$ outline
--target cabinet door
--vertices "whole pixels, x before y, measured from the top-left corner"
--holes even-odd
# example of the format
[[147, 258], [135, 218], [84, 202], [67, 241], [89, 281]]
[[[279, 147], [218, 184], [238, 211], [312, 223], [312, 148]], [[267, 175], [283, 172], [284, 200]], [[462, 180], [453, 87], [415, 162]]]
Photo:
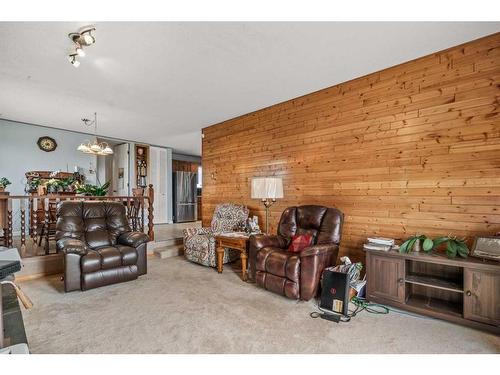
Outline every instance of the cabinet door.
[[404, 259], [399, 259], [381, 255], [377, 255], [370, 252], [367, 255], [368, 260], [367, 271], [367, 285], [368, 299], [373, 298], [382, 298], [401, 303], [405, 303], [405, 289], [404, 276], [405, 272], [404, 268], [405, 264]]
[[464, 269], [464, 318], [480, 322], [500, 326], [500, 273], [488, 272], [470, 269]]

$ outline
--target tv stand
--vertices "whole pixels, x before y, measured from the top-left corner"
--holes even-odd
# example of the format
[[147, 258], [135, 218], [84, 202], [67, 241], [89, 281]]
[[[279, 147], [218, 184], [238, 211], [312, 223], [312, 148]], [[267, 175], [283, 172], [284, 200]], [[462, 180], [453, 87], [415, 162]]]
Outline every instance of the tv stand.
[[402, 254], [392, 251], [367, 251], [367, 300], [374, 302], [384, 304], [405, 310], [500, 334], [500, 263], [493, 261], [484, 261], [473, 257], [450, 259], [442, 254], [427, 254], [423, 252], [416, 252], [408, 254]]

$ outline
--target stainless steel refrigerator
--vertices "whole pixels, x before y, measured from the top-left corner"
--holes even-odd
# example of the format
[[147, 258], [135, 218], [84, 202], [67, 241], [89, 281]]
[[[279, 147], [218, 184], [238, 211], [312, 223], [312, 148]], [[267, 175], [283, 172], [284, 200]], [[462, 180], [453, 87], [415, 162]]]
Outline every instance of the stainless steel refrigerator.
[[174, 215], [174, 222], [184, 222], [195, 221], [197, 217], [197, 174], [192, 172], [184, 172], [181, 171], [173, 173], [173, 185], [174, 193], [173, 191]]

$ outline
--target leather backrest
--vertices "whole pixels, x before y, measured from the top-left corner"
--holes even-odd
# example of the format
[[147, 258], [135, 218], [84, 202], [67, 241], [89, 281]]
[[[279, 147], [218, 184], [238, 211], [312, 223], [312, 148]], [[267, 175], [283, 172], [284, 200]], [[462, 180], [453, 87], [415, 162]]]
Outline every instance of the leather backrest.
[[293, 235], [308, 234], [313, 235], [313, 244], [321, 244], [340, 243], [341, 234], [343, 219], [343, 215], [341, 211], [337, 209], [314, 205], [305, 205], [303, 206], [289, 207], [282, 214], [278, 227], [278, 234], [283, 237], [290, 239]]
[[121, 202], [87, 201], [82, 202], [70, 201], [60, 202], [57, 209], [56, 239], [66, 237], [77, 238], [85, 241], [89, 247], [94, 248], [104, 246], [115, 245], [118, 236], [122, 233], [130, 231], [130, 227], [126, 215], [125, 207]]
[[214, 233], [222, 233], [234, 231], [234, 228], [239, 224], [246, 221], [249, 215], [249, 211], [247, 207], [242, 205], [231, 203], [224, 203], [216, 206], [212, 220], [211, 224], [211, 228]]
[[57, 218], [56, 223], [56, 240], [67, 237], [82, 240], [84, 240], [84, 230], [82, 210], [83, 208], [82, 202], [76, 201], [66, 201], [58, 203], [56, 210], [56, 214]]

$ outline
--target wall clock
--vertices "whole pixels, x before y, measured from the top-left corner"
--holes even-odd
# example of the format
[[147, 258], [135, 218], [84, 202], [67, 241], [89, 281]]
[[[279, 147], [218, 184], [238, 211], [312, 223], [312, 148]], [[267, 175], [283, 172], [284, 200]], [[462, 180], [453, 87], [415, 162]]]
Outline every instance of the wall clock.
[[40, 137], [37, 142], [38, 147], [42, 150], [46, 152], [50, 152], [55, 150], [57, 146], [56, 142], [53, 138], [46, 136], [43, 137]]

